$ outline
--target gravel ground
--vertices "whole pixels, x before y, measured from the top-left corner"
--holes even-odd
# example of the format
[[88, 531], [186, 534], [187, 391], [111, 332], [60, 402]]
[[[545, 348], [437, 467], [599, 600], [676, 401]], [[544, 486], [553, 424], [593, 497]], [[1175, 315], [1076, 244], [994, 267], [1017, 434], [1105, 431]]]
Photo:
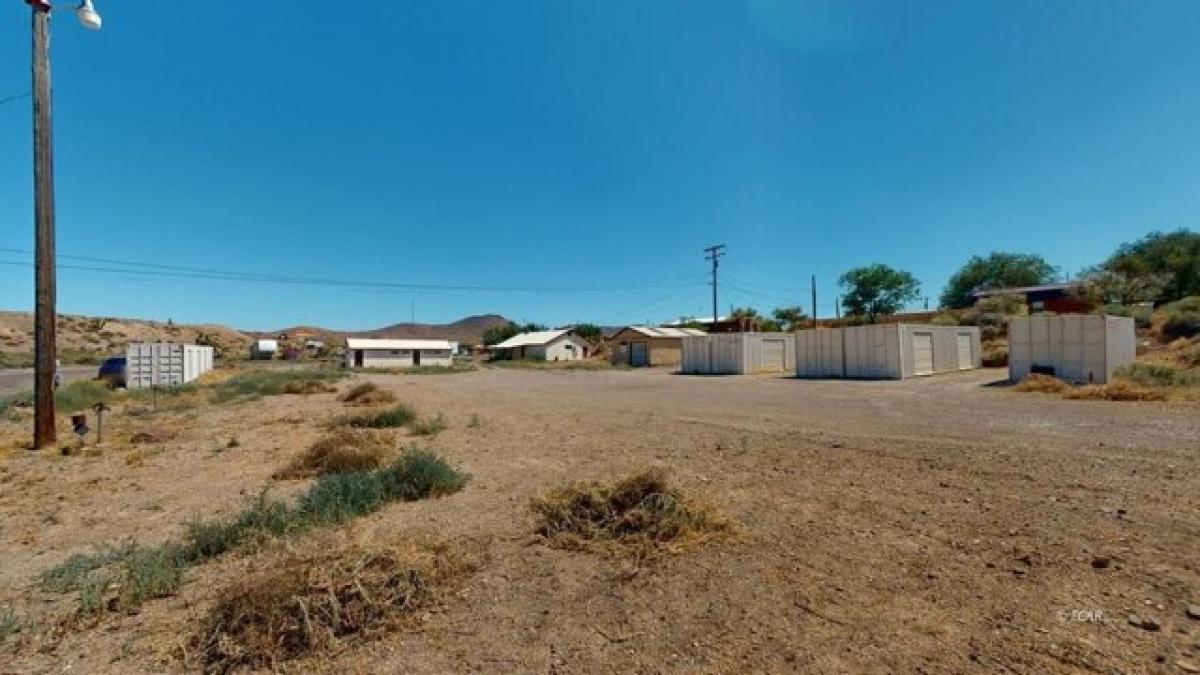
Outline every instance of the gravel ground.
[[[419, 535], [483, 548], [488, 562], [417, 626], [294, 667], [298, 670], [353, 672], [484, 672], [1181, 673], [1200, 662], [1200, 623], [1185, 612], [1200, 601], [1200, 409], [1193, 404], [1070, 401], [998, 387], [1003, 371], [981, 371], [901, 382], [809, 382], [767, 377], [700, 378], [653, 371], [550, 372], [488, 369], [445, 376], [369, 376], [427, 414], [444, 412], [451, 427], [429, 443], [474, 477], [463, 492], [443, 499], [395, 505], [340, 530], [312, 537], [358, 542]], [[37, 590], [35, 575], [71, 554], [125, 536], [151, 543], [172, 536], [191, 516], [230, 512], [271, 482], [270, 474], [320, 433], [315, 424], [339, 411], [332, 393], [160, 414], [152, 423], [179, 430], [178, 438], [150, 449], [113, 445], [92, 456], [70, 457], [9, 451], [0, 466], [0, 602], [48, 625], [74, 601]], [[712, 501], [742, 524], [742, 539], [645, 562], [550, 549], [535, 540], [527, 502], [540, 491], [575, 480], [616, 478], [646, 466], [663, 466], [681, 488]], [[100, 627], [23, 634], [0, 653], [0, 672], [188, 670], [181, 646], [228, 581], [266, 559], [247, 550], [196, 568], [179, 596], [151, 602], [136, 616], [107, 619]], [[114, 439], [149, 422], [116, 415]], [[238, 437], [238, 447], [218, 450], [228, 436]], [[273, 487], [283, 495], [303, 484]]]

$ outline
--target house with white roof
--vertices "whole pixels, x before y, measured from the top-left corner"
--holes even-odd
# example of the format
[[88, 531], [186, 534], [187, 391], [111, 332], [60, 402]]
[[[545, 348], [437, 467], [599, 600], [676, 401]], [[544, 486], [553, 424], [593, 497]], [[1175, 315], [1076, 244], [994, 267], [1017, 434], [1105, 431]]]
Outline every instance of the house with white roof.
[[400, 368], [420, 366], [453, 366], [453, 355], [455, 344], [447, 340], [349, 338], [347, 341], [346, 366], [353, 368]]
[[521, 333], [491, 347], [494, 358], [515, 360], [524, 359], [554, 361], [569, 361], [587, 358], [593, 348], [589, 342], [575, 333], [571, 328], [553, 330]]
[[626, 365], [634, 367], [659, 366], [674, 366], [681, 364], [682, 352], [682, 338], [692, 336], [705, 336], [706, 332], [696, 329], [667, 326], [657, 327], [636, 325], [624, 327], [609, 339], [611, 362], [615, 365]]

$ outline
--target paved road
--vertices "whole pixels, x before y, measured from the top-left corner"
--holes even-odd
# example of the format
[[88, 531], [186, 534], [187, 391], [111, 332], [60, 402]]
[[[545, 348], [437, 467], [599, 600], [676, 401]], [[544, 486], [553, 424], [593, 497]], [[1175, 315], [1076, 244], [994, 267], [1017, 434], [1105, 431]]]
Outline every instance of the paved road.
[[[16, 368], [14, 369], [0, 369], [0, 394], [6, 394], [24, 390], [32, 390], [33, 384], [34, 372], [32, 368]], [[96, 376], [98, 366], [73, 366], [69, 365], [59, 368], [65, 383], [82, 379], [89, 379]]]

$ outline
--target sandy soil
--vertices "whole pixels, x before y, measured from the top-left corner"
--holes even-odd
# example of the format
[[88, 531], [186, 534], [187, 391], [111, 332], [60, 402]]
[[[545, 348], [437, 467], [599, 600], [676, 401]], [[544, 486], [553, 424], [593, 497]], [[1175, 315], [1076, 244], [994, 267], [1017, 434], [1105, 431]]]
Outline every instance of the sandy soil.
[[[985, 371], [902, 382], [806, 382], [774, 378], [695, 378], [658, 371], [550, 372], [489, 369], [447, 376], [370, 376], [427, 414], [445, 413], [451, 427], [430, 443], [474, 477], [462, 493], [438, 500], [395, 505], [338, 531], [309, 536], [361, 541], [394, 536], [427, 536], [485, 547], [488, 562], [419, 626], [294, 668], [346, 672], [482, 672], [1177, 673], [1200, 661], [1200, 623], [1184, 613], [1200, 600], [1200, 410], [1194, 405], [1070, 401], [988, 385], [1003, 373]], [[315, 424], [340, 411], [332, 393], [113, 420], [113, 439], [151, 423], [180, 430], [178, 439], [152, 447], [110, 446], [94, 457], [9, 452], [0, 463], [0, 601], [50, 627], [74, 600], [37, 590], [36, 575], [71, 554], [130, 536], [148, 544], [173, 536], [189, 518], [237, 510], [243, 499], [272, 484], [270, 474], [320, 433]], [[527, 502], [538, 492], [571, 480], [616, 478], [646, 465], [664, 466], [684, 489], [705, 496], [743, 524], [742, 541], [687, 552], [650, 564], [550, 549], [536, 542]], [[179, 596], [149, 602], [137, 616], [113, 618], [92, 629], [50, 630], [0, 650], [0, 672], [125, 672], [186, 670], [180, 650], [227, 580], [270, 560], [249, 550], [194, 568]], [[1129, 625], [1128, 614], [1156, 619], [1157, 631]], [[218, 450], [233, 435], [239, 447]], [[283, 494], [302, 483], [272, 488]]]

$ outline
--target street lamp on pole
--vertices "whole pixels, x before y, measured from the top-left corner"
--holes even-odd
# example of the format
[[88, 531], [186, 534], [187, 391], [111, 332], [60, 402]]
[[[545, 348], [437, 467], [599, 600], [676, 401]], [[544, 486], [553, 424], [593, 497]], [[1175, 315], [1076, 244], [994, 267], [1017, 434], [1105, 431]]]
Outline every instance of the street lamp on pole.
[[[34, 448], [37, 449], [56, 442], [54, 387], [56, 368], [56, 306], [55, 231], [51, 91], [49, 55], [51, 4], [49, 0], [25, 0], [32, 10], [33, 145], [34, 155], [35, 235], [35, 397]], [[98, 30], [103, 23], [91, 0], [85, 0], [75, 9], [79, 22], [89, 29]]]

